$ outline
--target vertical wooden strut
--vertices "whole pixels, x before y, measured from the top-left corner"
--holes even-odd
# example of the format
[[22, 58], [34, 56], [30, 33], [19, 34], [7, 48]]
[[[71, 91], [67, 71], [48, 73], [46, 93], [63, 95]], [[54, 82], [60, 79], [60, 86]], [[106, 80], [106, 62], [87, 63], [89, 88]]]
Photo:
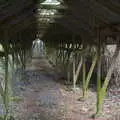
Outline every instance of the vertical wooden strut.
[[101, 44], [100, 31], [98, 28], [98, 33], [96, 34], [98, 34], [97, 38], [98, 36], [97, 40], [98, 39], [97, 54], [98, 58], [97, 65], [97, 93], [96, 100], [97, 98], [96, 103], [96, 116], [99, 116], [102, 112], [102, 106], [103, 98], [102, 94], [101, 81], [101, 58], [102, 54], [101, 56], [103, 50], [103, 46], [104, 47], [102, 43]]
[[76, 85], [75, 78], [75, 53], [73, 53], [73, 88], [77, 87], [76, 86], [75, 83]]
[[76, 66], [75, 60], [75, 56], [73, 56], [73, 87], [76, 88], [76, 83], [81, 69], [83, 61], [82, 56], [78, 64], [77, 68], [76, 70], [75, 64]]
[[83, 60], [81, 55], [79, 63], [78, 64], [78, 65], [75, 76], [75, 84], [77, 80], [82, 66]]
[[67, 47], [68, 51], [67, 49], [67, 57], [66, 55], [67, 59], [66, 57], [67, 61], [66, 59], [67, 67], [67, 81], [66, 82], [70, 83], [71, 73], [70, 68], [71, 70], [70, 60], [70, 56], [72, 52], [71, 47], [72, 47], [70, 43]]
[[4, 37], [5, 41], [4, 39], [5, 44], [2, 46], [4, 46], [5, 54], [5, 82], [4, 95], [4, 103], [6, 112], [4, 120], [7, 120], [8, 110], [9, 99], [9, 95], [8, 90], [9, 92], [9, 86], [8, 73], [8, 58], [9, 50], [8, 37], [8, 32], [7, 28], [4, 32]]
[[101, 96], [102, 98], [101, 93], [101, 48], [102, 50], [101, 45], [100, 36], [98, 36], [99, 44], [97, 50], [98, 59], [97, 64], [97, 95], [96, 108], [96, 112], [98, 115], [101, 111], [102, 107], [101, 104], [102, 106], [101, 100]]
[[[113, 58], [110, 66], [107, 74], [104, 82], [103, 87], [104, 91], [106, 91], [108, 85], [111, 77], [114, 69], [115, 69], [117, 61], [119, 55], [120, 49], [120, 44], [117, 44], [115, 52], [113, 56]], [[119, 39], [119, 38], [118, 37], [118, 39]]]
[[73, 49], [73, 88], [74, 90], [76, 86], [75, 83], [75, 74], [76, 64], [75, 55], [76, 57], [75, 48], [74, 41], [75, 35], [72, 35], [72, 39]]
[[77, 88], [76, 87], [76, 83], [80, 72], [80, 70], [82, 66], [82, 61], [83, 63], [82, 56], [78, 64], [77, 69], [76, 68], [76, 61], [77, 63], [76, 57], [76, 53], [75, 49], [77, 48], [77, 44], [75, 44], [74, 39], [74, 35], [72, 39], [73, 39], [73, 47], [74, 45], [73, 52], [73, 89]]
[[83, 83], [83, 91], [82, 89], [83, 93], [83, 97], [85, 98], [86, 94], [85, 84], [86, 80], [86, 63], [84, 55], [83, 58], [83, 66], [82, 70], [83, 74], [82, 72], [82, 77], [83, 81], [82, 79]]
[[[85, 100], [88, 96], [88, 89], [91, 78], [96, 64], [97, 60], [97, 54], [95, 53], [93, 57], [92, 55], [92, 61], [91, 65], [89, 69], [89, 71], [87, 71], [89, 73], [86, 73], [86, 57], [87, 53], [89, 49], [89, 45], [88, 47], [87, 45], [86, 50], [84, 50], [82, 57], [83, 61], [82, 59], [83, 63], [83, 71], [82, 69], [83, 73], [82, 77], [83, 81], [83, 90], [82, 88], [83, 92], [83, 99]], [[92, 47], [91, 48], [92, 50]]]
[[[111, 78], [111, 76], [113, 72], [114, 68], [115, 69], [117, 61], [119, 54], [120, 48], [120, 44], [117, 44], [115, 52], [113, 56], [111, 64], [109, 68], [106, 76], [102, 87], [101, 86], [101, 70], [100, 72], [101, 68], [101, 58], [99, 58], [98, 63], [98, 72], [97, 77], [98, 75], [97, 80], [97, 96], [96, 111], [96, 116], [100, 115], [102, 112], [102, 107], [104, 99], [106, 94], [106, 90], [108, 85]], [[99, 54], [101, 54], [99, 50], [98, 52], [99, 52], [98, 55], [101, 56]], [[118, 42], [120, 38], [118, 37], [117, 36]]]
[[67, 67], [67, 82], [70, 83], [70, 76], [71, 78], [70, 71], [70, 64], [68, 60]]

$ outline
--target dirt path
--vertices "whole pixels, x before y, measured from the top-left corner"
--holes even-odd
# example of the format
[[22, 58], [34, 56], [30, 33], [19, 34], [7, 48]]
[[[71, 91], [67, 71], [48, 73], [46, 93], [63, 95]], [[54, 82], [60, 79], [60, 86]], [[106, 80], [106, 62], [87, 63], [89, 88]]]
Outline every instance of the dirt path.
[[17, 117], [18, 118], [21, 120], [28, 120], [32, 119], [43, 120], [52, 120], [63, 119], [59, 117], [63, 117], [64, 111], [64, 97], [61, 92], [61, 89], [64, 87], [54, 81], [53, 82], [51, 75], [52, 77], [53, 72], [54, 72], [52, 68], [46, 59], [42, 58], [40, 59], [34, 59], [32, 62], [32, 66], [28, 68], [26, 68], [30, 71], [35, 73], [36, 74], [32, 74], [29, 80], [30, 84], [30, 85], [27, 86], [26, 90], [22, 93], [23, 97], [23, 101], [19, 104], [18, 108]]
[[[77, 100], [80, 98], [81, 92], [80, 90], [76, 91], [72, 91], [68, 90], [65, 86], [58, 83], [53, 80], [53, 79], [58, 77], [54, 76], [55, 72], [50, 65], [46, 59], [42, 58], [40, 59], [33, 59], [32, 64], [31, 66], [27, 68], [30, 72], [29, 75], [29, 79], [30, 85], [29, 85], [24, 89], [26, 90], [22, 92], [23, 100], [24, 101], [20, 102], [17, 108], [16, 113], [17, 120], [91, 120], [90, 117], [94, 112], [95, 114], [95, 93], [89, 91], [89, 96], [88, 101], [84, 102], [80, 101]], [[109, 106], [105, 107], [105, 114], [109, 117], [113, 111], [109, 109], [112, 109], [112, 106], [108, 105], [108, 103], [106, 104]], [[108, 120], [103, 117], [97, 120]]]

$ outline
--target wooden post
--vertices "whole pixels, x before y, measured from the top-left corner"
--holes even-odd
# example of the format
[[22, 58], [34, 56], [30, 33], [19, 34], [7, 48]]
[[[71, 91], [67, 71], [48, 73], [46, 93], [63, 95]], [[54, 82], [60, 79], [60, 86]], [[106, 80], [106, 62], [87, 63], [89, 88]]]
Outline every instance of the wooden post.
[[75, 83], [76, 83], [81, 69], [83, 61], [82, 56], [81, 57], [79, 61], [78, 65], [75, 76]]
[[5, 41], [4, 39], [5, 44], [2, 46], [4, 46], [5, 54], [5, 83], [4, 96], [4, 101], [3, 99], [4, 102], [6, 113], [4, 117], [4, 120], [7, 120], [8, 111], [9, 97], [9, 92], [8, 94], [9, 89], [9, 85], [8, 74], [9, 76], [8, 69], [8, 60], [9, 48], [9, 44], [8, 40], [9, 38], [8, 33], [8, 29], [5, 29], [4, 33], [4, 37]]
[[102, 108], [101, 104], [102, 105], [100, 101], [101, 97], [100, 99], [101, 95], [101, 50], [100, 49], [102, 48], [99, 48], [98, 51], [98, 57], [97, 70], [97, 95], [96, 108], [96, 114], [102, 113], [101, 112]]
[[73, 89], [77, 88], [76, 87], [75, 76], [75, 53], [73, 53]]
[[86, 88], [85, 90], [86, 86], [85, 88], [86, 78], [86, 65], [85, 56], [83, 56], [83, 71], [82, 69], [83, 74], [82, 79], [83, 77], [83, 98], [87, 97], [86, 96]]
[[[106, 93], [106, 90], [108, 85], [111, 78], [111, 76], [115, 67], [116, 67], [117, 60], [119, 55], [120, 47], [119, 43], [116, 47], [115, 54], [114, 52], [113, 58], [111, 64], [109, 68], [106, 76], [102, 87], [99, 85], [101, 84], [100, 81], [100, 61], [99, 59], [98, 68], [98, 83], [97, 88], [98, 86], [97, 91], [98, 89], [97, 96], [97, 107], [96, 116], [99, 116], [101, 114], [102, 110], [103, 101], [105, 97]], [[119, 42], [119, 37], [117, 37], [117, 38]]]

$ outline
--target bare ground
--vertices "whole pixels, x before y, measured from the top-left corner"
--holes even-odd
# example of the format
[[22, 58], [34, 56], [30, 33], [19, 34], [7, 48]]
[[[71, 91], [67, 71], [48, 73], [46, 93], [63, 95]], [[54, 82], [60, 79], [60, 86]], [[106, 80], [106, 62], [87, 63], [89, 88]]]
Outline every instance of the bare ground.
[[[16, 112], [16, 119], [19, 120], [92, 120], [91, 116], [95, 113], [95, 104], [96, 98], [95, 93], [91, 90], [89, 90], [89, 94], [88, 98], [85, 102], [77, 100], [82, 96], [82, 94], [81, 89], [76, 90], [74, 91], [70, 89], [66, 86], [55, 81], [56, 79], [60, 78], [53, 68], [50, 65], [46, 59], [42, 58], [40, 59], [33, 59], [32, 62], [31, 66], [27, 68], [29, 71], [33, 71], [37, 74], [31, 75], [29, 75], [29, 80], [30, 84], [26, 87], [24, 91], [22, 91], [22, 98], [23, 100], [17, 105]], [[96, 120], [109, 120], [119, 112], [120, 112], [120, 99], [117, 99], [117, 102], [113, 102], [112, 98], [107, 98], [104, 103], [104, 116], [101, 117]]]

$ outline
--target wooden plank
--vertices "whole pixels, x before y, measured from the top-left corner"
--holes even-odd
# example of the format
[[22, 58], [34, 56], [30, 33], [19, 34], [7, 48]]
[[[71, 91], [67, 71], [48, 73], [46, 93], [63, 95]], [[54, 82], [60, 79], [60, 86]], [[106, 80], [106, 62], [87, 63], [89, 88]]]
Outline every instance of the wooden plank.
[[24, 19], [29, 19], [29, 18], [34, 16], [33, 10], [35, 9], [33, 8], [30, 9], [23, 14], [22, 13], [16, 16], [14, 16], [10, 21], [10, 19], [2, 25], [1, 24], [1, 29], [3, 26], [3, 28], [7, 26], [8, 28], [8, 26], [11, 27], [9, 26], [15, 25], [22, 21], [26, 20]]
[[68, 23], [66, 22], [70, 23], [70, 27], [73, 23], [74, 26], [78, 28], [82, 28], [82, 29], [87, 31], [92, 32], [92, 27], [88, 26], [90, 25], [84, 24], [84, 22], [80, 19], [76, 19], [75, 16], [73, 20], [72, 17], [72, 16], [67, 17], [69, 16], [65, 17], [58, 21], [60, 22], [64, 23], [62, 22]]
[[[62, 22], [58, 23], [65, 27], [70, 31], [73, 33], [78, 34], [83, 37], [84, 35], [85, 39], [87, 39], [91, 40], [92, 36], [91, 37], [90, 31], [85, 30], [82, 28], [76, 25], [76, 26], [72, 23], [68, 21], [64, 22]], [[87, 33], [87, 34], [86, 35], [86, 33]]]
[[7, 7], [6, 10], [7, 11], [1, 11], [0, 14], [0, 23], [3, 24], [5, 23], [3, 22], [6, 22], [10, 20], [10, 18], [11, 20], [13, 16], [14, 18], [14, 16], [23, 12], [22, 10], [26, 9], [26, 8], [32, 4], [33, 4], [33, 2], [29, 0], [29, 2], [27, 1], [28, 2], [24, 1], [20, 3], [22, 4], [17, 4], [16, 6], [12, 6], [8, 9]]
[[[87, 20], [90, 25], [89, 21], [90, 22], [92, 20], [92, 16], [94, 16], [98, 19], [96, 20], [99, 20], [99, 23], [101, 21], [103, 23], [107, 23], [111, 22], [107, 20], [109, 19], [106, 19], [103, 15], [101, 16], [102, 15], [97, 13], [98, 11], [98, 9], [102, 9], [99, 5], [99, 8], [97, 8], [95, 2], [87, 1], [88, 2], [81, 0], [83, 1], [80, 0], [78, 5], [78, 2], [76, 2], [76, 3], [73, 7], [73, 5], [70, 7], [68, 8], [75, 14], [77, 15], [75, 16], [81, 17], [79, 16], [84, 16], [84, 19], [86, 22]], [[79, 15], [78, 13], [79, 10]]]
[[99, 3], [110, 10], [111, 11], [119, 15], [120, 15], [120, 4], [114, 4], [114, 1], [108, 1], [110, 2], [103, 0], [97, 0], [98, 4]]

